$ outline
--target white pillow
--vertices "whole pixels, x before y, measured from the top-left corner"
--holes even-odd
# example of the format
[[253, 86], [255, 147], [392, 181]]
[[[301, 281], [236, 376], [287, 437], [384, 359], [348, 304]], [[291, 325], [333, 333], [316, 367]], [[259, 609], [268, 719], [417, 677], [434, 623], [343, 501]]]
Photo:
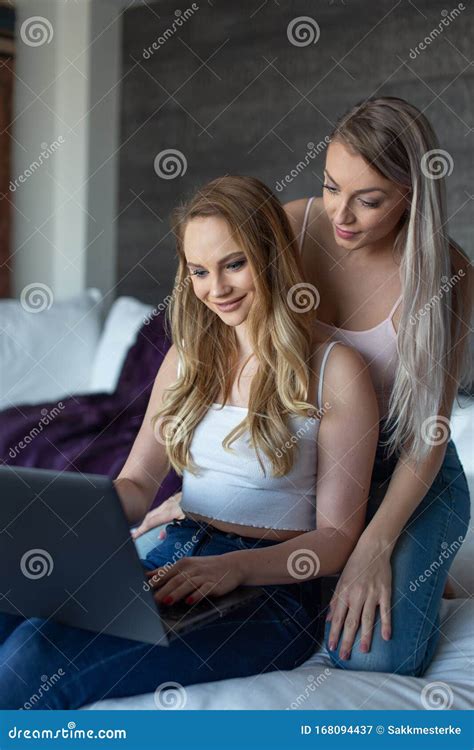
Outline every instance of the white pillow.
[[145, 304], [131, 297], [124, 296], [117, 299], [113, 304], [107, 317], [98, 346], [91, 373], [90, 388], [91, 392], [102, 392], [113, 393], [117, 385], [124, 361], [130, 347], [134, 344], [138, 332], [147, 317], [154, 310], [153, 306]]
[[37, 283], [25, 287], [20, 300], [12, 299], [0, 300], [0, 410], [14, 405], [39, 403], [45, 401], [57, 401], [74, 393], [88, 392], [91, 369], [102, 326], [102, 295], [99, 289], [92, 288], [68, 300], [55, 300], [48, 286]]

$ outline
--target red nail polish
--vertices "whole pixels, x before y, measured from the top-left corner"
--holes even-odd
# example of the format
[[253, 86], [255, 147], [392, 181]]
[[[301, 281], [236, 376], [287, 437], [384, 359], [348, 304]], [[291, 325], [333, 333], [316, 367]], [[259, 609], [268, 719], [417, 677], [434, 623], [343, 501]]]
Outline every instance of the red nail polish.
[[186, 601], [187, 604], [189, 604], [193, 603], [194, 600], [192, 596], [188, 596], [185, 601]]
[[336, 643], [334, 641], [330, 641], [329, 644], [329, 650], [334, 651], [336, 647]]
[[163, 604], [168, 605], [172, 603], [173, 601], [172, 597], [170, 596], [168, 596], [163, 599]]
[[342, 660], [346, 660], [348, 657], [348, 652], [346, 651], [341, 651], [340, 653], [340, 657]]
[[361, 643], [360, 646], [360, 651], [362, 652], [366, 652], [368, 651], [368, 647], [366, 643]]

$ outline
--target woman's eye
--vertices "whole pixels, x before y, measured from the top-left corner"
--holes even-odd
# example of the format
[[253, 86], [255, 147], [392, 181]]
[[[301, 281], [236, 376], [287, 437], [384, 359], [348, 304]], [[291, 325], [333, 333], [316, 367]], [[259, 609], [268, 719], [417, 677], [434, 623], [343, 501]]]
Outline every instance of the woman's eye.
[[373, 208], [377, 208], [380, 204], [377, 202], [368, 202], [361, 199], [361, 204], [366, 207]]
[[329, 185], [323, 184], [323, 189], [325, 189], [332, 193], [338, 192], [336, 191], [338, 190], [334, 187]]
[[239, 260], [228, 265], [227, 268], [231, 268], [232, 270], [236, 270], [242, 267], [242, 266], [245, 262], [245, 260]]
[[[238, 270], [245, 264], [246, 260], [242, 258], [242, 260], [237, 261], [227, 265], [226, 268], [234, 271]], [[190, 276], [196, 276], [201, 279], [208, 271], [198, 269], [198, 270], [191, 271]]]

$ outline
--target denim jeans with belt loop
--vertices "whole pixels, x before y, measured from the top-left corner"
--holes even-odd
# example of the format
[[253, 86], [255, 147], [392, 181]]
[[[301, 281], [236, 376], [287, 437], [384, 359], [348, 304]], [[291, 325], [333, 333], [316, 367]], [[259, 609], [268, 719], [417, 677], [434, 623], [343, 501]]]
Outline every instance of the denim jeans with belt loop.
[[[174, 689], [174, 699], [184, 702], [186, 685], [248, 676], [279, 670], [291, 670], [306, 661], [317, 646], [315, 633], [318, 617], [320, 578], [290, 584], [265, 586], [265, 595], [234, 610], [212, 622], [173, 639], [167, 647], [148, 644], [105, 634], [99, 634], [38, 618], [25, 619], [0, 613], [0, 709], [74, 709], [100, 700], [154, 692], [156, 701], [164, 703], [163, 691]], [[151, 570], [177, 560], [179, 556], [216, 555], [275, 544], [275, 540], [251, 538], [223, 532], [212, 526], [186, 518], [167, 524], [166, 538], [152, 549], [142, 561], [145, 568]], [[52, 685], [42, 691], [46, 677]]]

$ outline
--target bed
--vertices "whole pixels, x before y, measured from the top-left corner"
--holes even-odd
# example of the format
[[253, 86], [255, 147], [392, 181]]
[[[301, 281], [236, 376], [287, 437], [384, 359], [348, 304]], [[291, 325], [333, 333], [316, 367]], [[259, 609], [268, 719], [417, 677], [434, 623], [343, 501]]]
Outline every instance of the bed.
[[[472, 662], [474, 655], [473, 623], [474, 619], [473, 579], [474, 563], [474, 536], [471, 529], [450, 570], [456, 596], [454, 599], [443, 599], [440, 613], [441, 634], [435, 657], [423, 678], [369, 672], [345, 671], [334, 668], [323, 645], [301, 666], [291, 671], [274, 672], [243, 678], [223, 680], [185, 687], [186, 701], [180, 710], [335, 710], [402, 710], [439, 709], [464, 710], [472, 708]], [[462, 407], [456, 406], [452, 419], [452, 434], [468, 479], [472, 498], [474, 494], [474, 455], [473, 400], [462, 399]], [[155, 699], [154, 693], [125, 698], [104, 700], [83, 707], [90, 710], [106, 709], [119, 710], [156, 710], [163, 707]], [[141, 546], [151, 542], [142, 537]]]

